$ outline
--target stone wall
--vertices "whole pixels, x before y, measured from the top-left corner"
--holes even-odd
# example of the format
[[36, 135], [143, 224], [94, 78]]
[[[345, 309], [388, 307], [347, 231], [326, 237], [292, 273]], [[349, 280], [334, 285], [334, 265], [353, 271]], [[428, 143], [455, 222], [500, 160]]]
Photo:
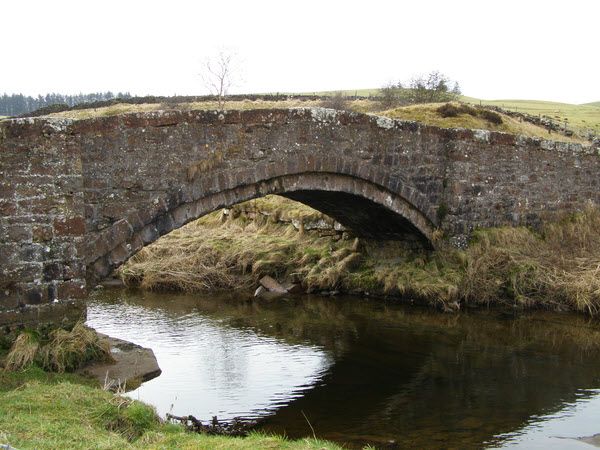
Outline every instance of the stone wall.
[[46, 320], [53, 322], [69, 321], [82, 311], [80, 303], [73, 304], [72, 299], [82, 297], [85, 291], [85, 266], [80, 256], [85, 234], [84, 200], [81, 158], [81, 150], [65, 132], [69, 122], [26, 119], [16, 119], [0, 130], [0, 323], [8, 332], [14, 325], [41, 325]]
[[169, 231], [214, 210], [273, 192], [308, 203], [362, 235], [382, 239], [412, 236], [429, 245], [438, 226], [455, 242], [463, 242], [475, 227], [506, 225], [538, 225], [542, 219], [562, 212], [580, 209], [589, 201], [599, 202], [598, 180], [600, 158], [595, 151], [572, 144], [563, 144], [479, 130], [444, 129], [380, 117], [318, 109], [211, 112], [192, 111], [139, 113], [71, 122], [47, 119], [19, 119], [0, 123], [0, 256], [1, 310], [24, 312], [86, 296], [86, 290], [143, 247]]

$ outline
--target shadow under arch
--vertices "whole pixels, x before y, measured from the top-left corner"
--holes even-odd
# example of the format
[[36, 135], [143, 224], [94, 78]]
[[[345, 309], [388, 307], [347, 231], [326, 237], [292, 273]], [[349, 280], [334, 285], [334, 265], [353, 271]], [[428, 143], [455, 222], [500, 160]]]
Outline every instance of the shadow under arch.
[[190, 222], [219, 209], [271, 194], [280, 195], [303, 203], [332, 217], [359, 236], [378, 239], [393, 239], [398, 240], [410, 238], [418, 241], [426, 248], [433, 248], [433, 234], [435, 230], [435, 224], [431, 218], [402, 196], [370, 181], [345, 174], [322, 172], [310, 172], [280, 176], [219, 191], [191, 201], [185, 201], [156, 216], [152, 221], [136, 232], [131, 231], [126, 238], [112, 246], [111, 250], [99, 255], [88, 255], [87, 282], [92, 285], [107, 276], [145, 246], [150, 244], [162, 236]]

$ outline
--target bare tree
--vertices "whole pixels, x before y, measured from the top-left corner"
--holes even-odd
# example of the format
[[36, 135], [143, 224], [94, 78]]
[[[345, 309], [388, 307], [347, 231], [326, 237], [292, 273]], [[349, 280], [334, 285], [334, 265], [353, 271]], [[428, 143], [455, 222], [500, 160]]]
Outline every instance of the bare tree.
[[232, 84], [232, 79], [233, 63], [234, 57], [231, 53], [221, 50], [213, 57], [206, 59], [204, 63], [204, 69], [201, 75], [205, 85], [212, 95], [217, 97], [219, 109], [223, 109], [226, 97]]

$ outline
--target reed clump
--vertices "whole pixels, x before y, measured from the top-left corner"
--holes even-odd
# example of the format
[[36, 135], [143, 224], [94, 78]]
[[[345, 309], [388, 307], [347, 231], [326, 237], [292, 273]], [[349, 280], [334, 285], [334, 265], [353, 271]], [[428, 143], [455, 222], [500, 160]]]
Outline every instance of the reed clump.
[[72, 330], [58, 329], [52, 330], [46, 338], [32, 331], [24, 331], [15, 340], [5, 360], [4, 369], [8, 371], [17, 371], [25, 369], [30, 366], [35, 365], [47, 371], [61, 373], [74, 371], [88, 362], [95, 361], [111, 361], [112, 359], [109, 342], [100, 336], [92, 329], [81, 323], [77, 323]]
[[600, 209], [591, 205], [583, 211], [543, 225], [539, 233], [523, 228], [503, 228], [484, 230], [475, 233], [474, 241], [466, 251], [467, 261], [462, 287], [463, 297], [468, 301], [490, 303], [511, 301], [524, 306], [544, 306], [581, 311], [595, 315], [600, 309]]
[[4, 365], [4, 369], [8, 371], [14, 371], [21, 370], [33, 364], [36, 358], [40, 344], [39, 339], [34, 333], [26, 331], [18, 335], [13, 344], [6, 358]]

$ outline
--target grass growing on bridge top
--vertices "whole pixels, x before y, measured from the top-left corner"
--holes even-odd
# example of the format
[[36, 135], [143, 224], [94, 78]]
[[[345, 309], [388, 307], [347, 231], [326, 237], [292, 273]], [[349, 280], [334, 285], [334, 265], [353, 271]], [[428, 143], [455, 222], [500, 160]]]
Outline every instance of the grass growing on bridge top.
[[[586, 103], [584, 104], [573, 104], [558, 102], [536, 100], [510, 99], [486, 100], [473, 97], [464, 96], [460, 96], [460, 101], [475, 105], [484, 105], [495, 106], [512, 111], [515, 111], [528, 114], [535, 116], [545, 116], [550, 118], [554, 121], [564, 124], [566, 118], [568, 127], [583, 132], [587, 130], [595, 131], [595, 135], [600, 135], [600, 101]], [[375, 98], [380, 95], [380, 89], [358, 89], [356, 90], [328, 91], [312, 93], [306, 93], [306, 95], [334, 95], [340, 92], [344, 95], [351, 96], [362, 96]]]
[[[588, 142], [578, 136], [568, 137], [558, 133], [549, 134], [545, 128], [518, 120], [501, 113], [502, 124], [496, 125], [479, 117], [464, 114], [451, 118], [444, 118], [435, 111], [441, 104], [426, 104], [406, 106], [383, 111], [381, 104], [375, 99], [359, 99], [346, 102], [348, 110], [365, 113], [372, 113], [393, 118], [418, 121], [427, 124], [447, 128], [452, 127], [486, 129], [567, 142]], [[78, 120], [137, 112], [147, 112], [161, 110], [219, 110], [218, 102], [206, 101], [200, 102], [171, 104], [167, 103], [157, 103], [135, 104], [123, 103], [97, 108], [70, 110], [49, 115], [51, 117], [71, 118]], [[590, 129], [600, 134], [600, 108], [592, 106], [565, 105], [563, 109], [558, 109], [560, 120], [554, 119], [564, 125], [563, 121], [564, 117], [568, 118], [568, 127], [580, 130]], [[305, 107], [319, 107], [328, 103], [320, 100], [295, 98], [291, 100], [273, 101], [253, 100], [230, 101], [225, 103], [225, 109], [238, 110]], [[546, 102], [524, 102], [530, 109], [523, 107], [522, 111], [537, 115], [537, 111], [557, 111], [554, 104], [547, 105]], [[540, 105], [545, 105], [543, 109], [533, 109]], [[496, 102], [483, 102], [494, 106]], [[478, 104], [477, 99], [469, 99]], [[512, 109], [512, 103], [506, 107]]]
[[381, 112], [380, 114], [388, 117], [406, 120], [415, 120], [424, 123], [444, 128], [454, 128], [487, 129], [493, 131], [503, 132], [560, 141], [581, 143], [585, 141], [577, 137], [568, 137], [555, 132], [550, 134], [548, 131], [536, 125], [522, 121], [504, 114], [499, 114], [503, 123], [497, 124], [492, 122], [480, 116], [472, 115], [464, 112], [452, 117], [444, 117], [437, 111], [441, 104], [420, 104], [397, 108]]

